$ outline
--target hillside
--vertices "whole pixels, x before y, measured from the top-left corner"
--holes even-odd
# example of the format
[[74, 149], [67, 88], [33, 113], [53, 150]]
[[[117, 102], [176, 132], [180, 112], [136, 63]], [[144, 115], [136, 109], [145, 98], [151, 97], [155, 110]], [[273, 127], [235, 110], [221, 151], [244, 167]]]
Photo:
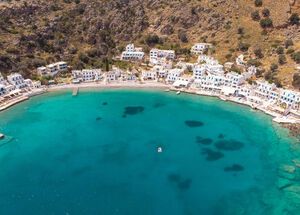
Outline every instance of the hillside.
[[[262, 6], [259, 0], [247, 0], [175, 0], [171, 1], [163, 0], [55, 0], [51, 1], [39, 0], [22, 0], [0, 1], [0, 70], [4, 75], [16, 71], [28, 76], [34, 77], [34, 68], [58, 60], [66, 60], [75, 68], [94, 67], [102, 67], [104, 62], [111, 59], [113, 55], [120, 53], [126, 43], [130, 41], [142, 46], [147, 50], [154, 46], [175, 49], [177, 53], [189, 58], [188, 50], [194, 42], [211, 42], [216, 46], [210, 52], [222, 62], [233, 61], [239, 54], [244, 53], [250, 64], [260, 65], [262, 69], [261, 76], [265, 76], [267, 80], [289, 87], [300, 87], [300, 80], [296, 68], [296, 62], [300, 63], [300, 35], [299, 21], [295, 14], [300, 14], [300, 2], [295, 0], [286, 1], [278, 0], [262, 0]], [[294, 19], [289, 19], [294, 13]]]

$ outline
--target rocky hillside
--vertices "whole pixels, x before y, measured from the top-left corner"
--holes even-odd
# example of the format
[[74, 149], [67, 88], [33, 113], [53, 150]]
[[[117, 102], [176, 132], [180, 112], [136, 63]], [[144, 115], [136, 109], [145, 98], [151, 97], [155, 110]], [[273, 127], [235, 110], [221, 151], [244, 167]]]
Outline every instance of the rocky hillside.
[[259, 76], [263, 76], [268, 80], [279, 85], [300, 88], [300, 77], [295, 65], [300, 62], [300, 29], [299, 25], [300, 1], [294, 0], [174, 0], [55, 0], [48, 1], [44, 0], [1, 0], [0, 5], [0, 70], [4, 75], [14, 71], [20, 72], [27, 76], [35, 77], [34, 68], [58, 60], [66, 60], [75, 68], [92, 67], [102, 67], [104, 62], [111, 61], [112, 56], [119, 53], [129, 41], [134, 42], [148, 50], [152, 47], [171, 48], [175, 49], [177, 53], [189, 59], [189, 47], [196, 42], [212, 42], [216, 47], [209, 51], [222, 62], [231, 61], [238, 55], [242, 53], [247, 57], [248, 63], [257, 65], [262, 68]]

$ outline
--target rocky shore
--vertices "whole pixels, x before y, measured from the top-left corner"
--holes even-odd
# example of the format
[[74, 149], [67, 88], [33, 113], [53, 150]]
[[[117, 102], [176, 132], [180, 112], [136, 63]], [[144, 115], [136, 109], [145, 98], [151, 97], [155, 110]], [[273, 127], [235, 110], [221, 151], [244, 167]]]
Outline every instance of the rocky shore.
[[300, 141], [300, 125], [299, 123], [295, 124], [288, 123], [285, 123], [281, 124], [283, 127], [289, 129], [290, 134], [295, 137], [297, 137]]

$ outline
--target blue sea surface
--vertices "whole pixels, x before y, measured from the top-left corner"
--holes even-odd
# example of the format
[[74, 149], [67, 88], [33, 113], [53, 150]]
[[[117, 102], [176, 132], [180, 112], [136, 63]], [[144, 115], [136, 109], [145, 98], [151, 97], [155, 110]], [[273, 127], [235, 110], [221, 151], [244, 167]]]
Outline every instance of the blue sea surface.
[[[300, 214], [297, 199], [300, 195], [294, 197], [295, 203], [278, 185], [278, 169], [283, 165], [292, 165], [292, 159], [300, 158], [296, 140], [288, 136], [288, 132], [272, 122], [269, 116], [242, 106], [217, 100], [218, 99], [184, 94], [179, 96], [172, 93], [149, 90], [82, 90], [75, 98], [70, 91], [55, 92], [35, 97], [0, 114], [0, 131], [12, 139], [0, 147], [0, 214], [10, 215], [19, 214], [42, 215], [59, 214], [140, 215], [160, 215], [170, 214], [174, 215], [271, 214]], [[158, 154], [158, 147], [162, 147], [162, 152]]]

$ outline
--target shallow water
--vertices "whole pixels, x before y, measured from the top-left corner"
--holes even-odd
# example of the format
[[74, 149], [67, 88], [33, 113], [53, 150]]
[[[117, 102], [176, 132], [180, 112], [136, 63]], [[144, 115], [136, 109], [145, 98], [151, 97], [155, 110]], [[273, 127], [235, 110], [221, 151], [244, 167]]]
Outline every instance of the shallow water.
[[[178, 97], [172, 93], [153, 91], [115, 90], [103, 90], [101, 91], [81, 91], [77, 97], [72, 97], [69, 91], [57, 92], [33, 98], [0, 114], [0, 131], [12, 137], [11, 141], [0, 148], [0, 214], [131, 214], [179, 214], [299, 214], [298, 194], [294, 192], [286, 192], [284, 188], [278, 190], [279, 168], [283, 165], [293, 165], [292, 160], [299, 157], [299, 148], [294, 139], [288, 137], [287, 131], [272, 123], [271, 118], [261, 113], [252, 111], [248, 108], [210, 98], [182, 94]], [[293, 185], [299, 185], [298, 177], [291, 179]], [[162, 147], [162, 153], [157, 152], [157, 147]]]

